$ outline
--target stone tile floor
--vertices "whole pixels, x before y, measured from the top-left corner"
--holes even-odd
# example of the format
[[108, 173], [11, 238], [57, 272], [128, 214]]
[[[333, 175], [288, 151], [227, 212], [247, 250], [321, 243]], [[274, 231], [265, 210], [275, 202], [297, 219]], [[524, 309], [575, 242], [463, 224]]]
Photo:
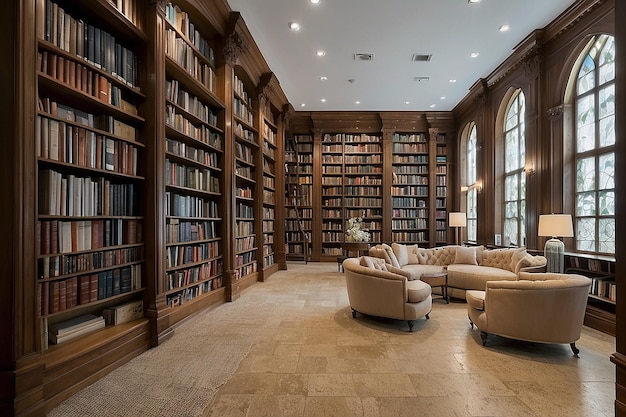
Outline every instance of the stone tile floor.
[[580, 358], [573, 357], [569, 345], [543, 345], [490, 336], [486, 347], [482, 346], [479, 332], [470, 328], [464, 301], [446, 304], [440, 299], [434, 301], [430, 320], [417, 320], [413, 333], [409, 333], [405, 322], [359, 316], [352, 319], [342, 273], [338, 273], [335, 263], [290, 263], [287, 271], [281, 271], [245, 291], [235, 303], [246, 303], [245, 313], [232, 321], [248, 326], [263, 317], [262, 326], [257, 327], [255, 341], [250, 351], [230, 380], [221, 387], [203, 415], [207, 417], [317, 417], [491, 416], [602, 417], [613, 416], [615, 370], [609, 359], [615, 348], [615, 338], [585, 327], [578, 343]]

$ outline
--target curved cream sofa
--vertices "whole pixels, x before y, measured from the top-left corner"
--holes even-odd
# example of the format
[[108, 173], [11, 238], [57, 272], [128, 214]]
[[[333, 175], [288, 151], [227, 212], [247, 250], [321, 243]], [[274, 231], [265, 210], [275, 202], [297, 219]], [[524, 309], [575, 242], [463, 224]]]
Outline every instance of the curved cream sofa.
[[580, 338], [591, 280], [581, 275], [549, 273], [530, 273], [520, 272], [518, 281], [487, 281], [485, 291], [467, 291], [467, 307], [470, 323], [481, 331], [482, 343], [486, 344], [488, 333], [515, 339], [543, 343], [569, 343], [574, 354], [578, 355], [579, 351], [574, 343]]
[[343, 262], [347, 291], [352, 313], [355, 318], [357, 312], [364, 314], [401, 320], [407, 320], [410, 332], [414, 325], [414, 320], [425, 316], [427, 320], [432, 307], [431, 287], [422, 281], [409, 281], [405, 275], [387, 270], [386, 266], [383, 261], [378, 265], [367, 257], [349, 258]]
[[447, 268], [448, 282], [448, 296], [464, 300], [466, 290], [484, 290], [486, 282], [491, 281], [507, 280], [512, 281], [517, 280], [519, 272], [544, 272], [547, 262], [546, 258], [542, 256], [534, 256], [526, 252], [525, 248], [486, 249], [482, 246], [472, 247], [467, 247], [452, 245], [426, 249], [417, 247], [417, 245], [405, 245], [394, 243], [390, 246], [385, 244], [373, 246], [369, 251], [370, 256], [384, 259], [386, 263], [406, 271], [410, 280], [419, 280], [422, 274], [440, 272]]

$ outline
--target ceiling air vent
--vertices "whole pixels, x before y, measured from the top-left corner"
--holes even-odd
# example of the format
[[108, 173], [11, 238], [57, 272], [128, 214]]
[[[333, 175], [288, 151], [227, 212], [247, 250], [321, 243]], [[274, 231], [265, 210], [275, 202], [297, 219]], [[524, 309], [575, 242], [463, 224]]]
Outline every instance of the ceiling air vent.
[[374, 57], [374, 54], [372, 53], [355, 53], [354, 56], [354, 60], [357, 61], [373, 61]]
[[412, 61], [415, 62], [427, 62], [431, 60], [432, 56], [432, 54], [422, 54], [414, 53], [412, 56]]

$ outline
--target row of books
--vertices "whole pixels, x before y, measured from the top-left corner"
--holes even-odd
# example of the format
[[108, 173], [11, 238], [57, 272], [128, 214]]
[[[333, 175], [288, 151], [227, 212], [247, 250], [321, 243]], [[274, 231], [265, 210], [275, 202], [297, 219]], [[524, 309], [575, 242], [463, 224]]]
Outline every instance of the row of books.
[[39, 70], [43, 73], [48, 75], [56, 80], [97, 99], [117, 107], [132, 114], [137, 114], [137, 109], [135, 105], [123, 99], [121, 89], [109, 81], [106, 76], [81, 64], [57, 55], [43, 51], [38, 54]]
[[166, 99], [182, 108], [187, 112], [193, 115], [208, 124], [215, 125], [217, 124], [217, 116], [210, 107], [202, 102], [199, 98], [188, 93], [180, 88], [178, 80], [166, 80], [166, 91], [165, 93]]
[[427, 233], [422, 231], [423, 232], [392, 232], [392, 241], [397, 242], [426, 242], [428, 241], [427, 237]]
[[236, 165], [235, 172], [238, 177], [241, 177], [246, 179], [249, 181], [254, 182], [254, 178], [253, 180], [252, 175], [253, 170], [251, 166], [247, 165], [243, 166], [240, 162], [241, 161], [237, 160]]
[[219, 164], [219, 153], [208, 151], [191, 146], [183, 142], [167, 138], [166, 139], [166, 148], [167, 152], [196, 161], [197, 162], [209, 166], [213, 168], [220, 169]]
[[411, 134], [397, 133], [397, 132], [392, 134], [392, 141], [395, 142], [420, 142], [425, 143], [427, 140], [424, 134]]
[[[409, 196], [424, 197], [428, 197], [428, 186], [405, 186], [401, 187], [397, 186], [393, 186], [391, 194], [393, 196]], [[395, 197], [393, 202], [394, 206], [403, 206], [403, 204], [396, 204]], [[409, 201], [411, 200], [406, 200], [402, 199], [405, 201]]]
[[392, 228], [396, 230], [401, 229], [399, 230], [414, 229], [428, 229], [428, 223], [427, 219], [423, 218], [416, 218], [414, 219], [401, 219], [403, 220], [396, 219], [392, 220]]
[[42, 220], [37, 223], [37, 238], [41, 241], [37, 242], [41, 255], [51, 255], [94, 250], [114, 246], [135, 244], [142, 241], [142, 229], [141, 222], [135, 219], [97, 219], [95, 220], [76, 220], [72, 221]]
[[255, 236], [253, 235], [251, 236], [246, 236], [235, 239], [235, 243], [234, 247], [236, 253], [240, 252], [256, 249], [255, 242]]
[[215, 281], [223, 271], [223, 263], [221, 259], [217, 259], [212, 261], [204, 263], [203, 264], [182, 270], [172, 271], [166, 273], [166, 290], [168, 291], [187, 286], [199, 282], [207, 283], [209, 285], [204, 287], [203, 292], [218, 288], [217, 285], [221, 284], [221, 280], [213, 283], [207, 280]]
[[212, 66], [206, 63], [195, 53], [195, 49], [184, 40], [177, 35], [176, 31], [169, 29], [166, 32], [165, 51], [166, 55], [182, 68], [209, 91], [214, 93], [216, 85], [216, 79], [214, 70]]
[[215, 65], [215, 58], [214, 51], [207, 41], [196, 28], [196, 27], [190, 20], [188, 14], [175, 5], [170, 2], [166, 3], [166, 17], [169, 22], [184, 35], [207, 60], [213, 65]]
[[143, 251], [142, 247], [125, 248], [108, 250], [67, 255], [60, 255], [46, 256], [39, 258], [38, 267], [38, 275], [39, 279], [47, 279], [47, 278], [86, 272], [95, 270], [124, 264], [141, 260], [143, 256]]
[[378, 177], [362, 176], [360, 177], [347, 177], [343, 180], [345, 185], [382, 185], [382, 178]]
[[166, 304], [171, 307], [176, 307], [181, 305], [188, 301], [190, 301], [203, 294], [222, 287], [222, 277], [218, 276], [208, 281], [201, 282], [199, 285], [195, 285], [172, 294], [168, 294], [166, 297]]
[[616, 283], [614, 278], [592, 278], [592, 284], [590, 288], [589, 293], [596, 296], [608, 299], [612, 301], [616, 301]]
[[382, 152], [382, 148], [380, 144], [376, 143], [366, 143], [364, 144], [346, 144], [343, 149], [344, 153], [377, 153]]
[[238, 203], [236, 209], [236, 217], [240, 218], [253, 219], [254, 217], [254, 207], [242, 203]]
[[254, 234], [254, 226], [253, 219], [251, 216], [249, 221], [243, 220], [238, 221], [235, 226], [235, 233], [237, 237], [239, 237], [250, 236]]
[[50, 325], [47, 330], [49, 338], [49, 342], [53, 344], [57, 344], [69, 341], [81, 336], [105, 327], [105, 319], [101, 316], [96, 316], [92, 314], [87, 314]]
[[394, 154], [392, 160], [392, 164], [428, 164], [428, 155], [402, 155]]
[[120, 44], [111, 33], [94, 26], [80, 19], [76, 19], [65, 11], [62, 7], [50, 0], [46, 0], [43, 18], [37, 20], [37, 31], [39, 38], [49, 42], [59, 48], [85, 60], [100, 69], [118, 78], [127, 85], [133, 87], [138, 86], [137, 59], [134, 53]]
[[72, 174], [66, 174], [50, 169], [41, 169], [39, 173], [39, 215], [76, 216], [137, 216], [139, 211], [138, 188], [132, 183], [114, 183], [102, 177], [79, 177]]
[[361, 134], [343, 134], [324, 134], [323, 138], [323, 142], [381, 142], [381, 136], [370, 135], [365, 133]]
[[233, 81], [233, 89], [235, 93], [243, 102], [243, 104], [249, 107], [252, 107], [252, 98], [248, 96], [248, 95], [245, 89], [245, 85], [243, 81], [235, 74]]
[[408, 174], [399, 174], [394, 177], [394, 185], [428, 185], [428, 175]]
[[250, 164], [254, 164], [254, 159], [251, 148], [241, 143], [237, 142], [235, 145], [235, 156], [241, 160], [246, 162]]
[[37, 156], [42, 158], [88, 168], [111, 171], [129, 175], [137, 175], [138, 148], [127, 142], [114, 139], [87, 129], [46, 117], [37, 116], [36, 127], [36, 148]]
[[141, 285], [141, 263], [130, 266], [103, 271], [96, 273], [52, 281], [46, 281], [39, 284], [39, 288], [41, 292], [40, 301], [41, 315], [45, 316], [69, 309], [78, 305], [83, 305], [140, 289]]
[[213, 146], [214, 143], [219, 143], [221, 149], [222, 138], [220, 134], [212, 131], [207, 125], [203, 124], [197, 126], [190, 121], [182, 114], [176, 111], [176, 107], [172, 105], [166, 105], [166, 116], [165, 123], [177, 131], [188, 137]]
[[184, 187], [207, 192], [218, 193], [220, 192], [220, 179], [211, 169], [203, 169], [181, 165], [166, 158], [165, 175], [166, 184], [169, 185]]
[[189, 242], [201, 241], [218, 237], [215, 221], [185, 221], [178, 219], [172, 218], [168, 220], [166, 227], [166, 244]]
[[184, 264], [199, 262], [220, 256], [220, 244], [217, 240], [212, 242], [210, 242], [188, 245], [170, 246], [166, 248], [166, 262], [167, 268], [172, 268], [185, 265]]
[[392, 148], [393, 153], [400, 153], [421, 154], [428, 154], [428, 145], [425, 143], [393, 143]]
[[38, 110], [41, 112], [57, 118], [69, 124], [80, 125], [90, 128], [97, 129], [129, 141], [137, 141], [137, 129], [134, 127], [118, 120], [109, 115], [96, 115], [58, 103], [46, 97], [40, 97], [38, 101]]
[[382, 156], [378, 154], [373, 155], [344, 155], [344, 164], [371, 164], [382, 163]]
[[189, 195], [183, 195], [166, 191], [166, 204], [165, 211], [166, 216], [189, 217], [214, 218], [218, 218], [219, 214], [218, 206], [216, 201]]
[[264, 243], [273, 243], [268, 241], [267, 236], [272, 236], [271, 233], [275, 232], [274, 225], [274, 221], [272, 220], [264, 220], [262, 226], [262, 230], [264, 234], [265, 232], [264, 239]]
[[236, 96], [233, 103], [233, 112], [236, 116], [250, 125], [254, 125], [254, 114], [250, 108], [243, 100]]

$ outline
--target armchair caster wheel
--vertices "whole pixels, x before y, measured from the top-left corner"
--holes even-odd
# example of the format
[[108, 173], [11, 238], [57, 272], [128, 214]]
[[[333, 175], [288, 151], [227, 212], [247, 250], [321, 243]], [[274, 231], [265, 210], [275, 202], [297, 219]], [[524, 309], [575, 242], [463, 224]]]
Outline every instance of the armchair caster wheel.
[[413, 320], [408, 320], [409, 332], [413, 332], [414, 322]]
[[570, 343], [570, 345], [571, 349], [574, 354], [574, 356], [579, 357], [579, 354], [580, 350], [576, 347], [575, 343]]
[[481, 337], [483, 346], [486, 346], [486, 344], [488, 333], [480, 331], [482, 332], [480, 333]]
[[352, 317], [355, 318], [356, 318], [357, 314], [357, 311], [353, 309], [352, 310]]

